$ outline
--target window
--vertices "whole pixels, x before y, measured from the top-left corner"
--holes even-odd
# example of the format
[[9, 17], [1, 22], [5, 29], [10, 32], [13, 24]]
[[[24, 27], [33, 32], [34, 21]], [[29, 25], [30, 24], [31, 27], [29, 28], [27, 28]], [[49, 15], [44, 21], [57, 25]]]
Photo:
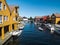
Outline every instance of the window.
[[18, 11], [17, 7], [15, 11], [14, 9], [14, 13], [18, 13]]
[[9, 26], [4, 26], [4, 33], [7, 33], [9, 30]]
[[16, 20], [14, 16], [13, 20], [15, 21]]
[[14, 17], [13, 20], [16, 21], [17, 21], [17, 17]]
[[4, 4], [4, 10], [6, 10], [6, 6]]
[[0, 15], [0, 25], [2, 22], [2, 15]]
[[17, 13], [15, 11], [14, 9], [14, 13]]
[[14, 13], [17, 13], [16, 9], [15, 11], [14, 9]]
[[16, 20], [17, 22], [17, 18], [16, 16]]
[[2, 10], [2, 3], [0, 1], [0, 10]]
[[8, 16], [4, 16], [4, 21], [7, 21], [8, 20]]
[[16, 9], [16, 14], [17, 12], [17, 7]]
[[12, 24], [12, 28], [14, 31], [14, 24]]

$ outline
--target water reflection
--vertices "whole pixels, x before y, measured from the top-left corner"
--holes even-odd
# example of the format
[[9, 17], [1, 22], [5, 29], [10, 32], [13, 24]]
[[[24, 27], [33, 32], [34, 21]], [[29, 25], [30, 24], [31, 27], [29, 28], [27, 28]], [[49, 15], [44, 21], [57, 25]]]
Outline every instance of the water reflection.
[[17, 38], [16, 40], [12, 40], [10, 41], [6, 44], [4, 45], [19, 45], [19, 40]]

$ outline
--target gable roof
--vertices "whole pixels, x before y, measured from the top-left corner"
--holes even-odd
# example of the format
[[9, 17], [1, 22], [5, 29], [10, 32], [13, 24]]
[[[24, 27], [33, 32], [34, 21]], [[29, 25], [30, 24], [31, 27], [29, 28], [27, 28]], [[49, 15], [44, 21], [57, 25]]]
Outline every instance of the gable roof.
[[14, 8], [14, 6], [9, 6], [10, 12], [12, 12]]
[[10, 11], [11, 13], [14, 9], [15, 8], [20, 8], [17, 6], [11, 5], [13, 6], [9, 6]]
[[60, 18], [60, 14], [55, 14], [56, 17]]

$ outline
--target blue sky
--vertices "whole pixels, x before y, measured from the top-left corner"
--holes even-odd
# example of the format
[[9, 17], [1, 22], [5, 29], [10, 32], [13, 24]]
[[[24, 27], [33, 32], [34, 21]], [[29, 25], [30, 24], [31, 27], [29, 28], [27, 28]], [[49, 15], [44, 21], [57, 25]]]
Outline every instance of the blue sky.
[[60, 13], [60, 0], [6, 0], [9, 5], [19, 5], [20, 9], [19, 7], [19, 15], [22, 16], [30, 17], [31, 15], [33, 17], [38, 16], [49, 15], [53, 13]]

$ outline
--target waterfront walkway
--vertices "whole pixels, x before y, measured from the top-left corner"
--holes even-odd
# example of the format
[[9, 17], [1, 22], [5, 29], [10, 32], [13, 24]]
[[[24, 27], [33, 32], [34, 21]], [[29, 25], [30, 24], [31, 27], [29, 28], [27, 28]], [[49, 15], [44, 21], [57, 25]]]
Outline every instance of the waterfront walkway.
[[19, 38], [19, 45], [60, 45], [60, 36], [54, 35], [56, 34], [51, 34], [48, 30], [40, 31], [36, 28], [34, 24], [26, 24], [24, 29], [20, 37]]
[[9, 34], [9, 33], [8, 31], [5, 35], [5, 39], [3, 41], [0, 37], [0, 45], [3, 45], [6, 41], [12, 37], [13, 36]]

